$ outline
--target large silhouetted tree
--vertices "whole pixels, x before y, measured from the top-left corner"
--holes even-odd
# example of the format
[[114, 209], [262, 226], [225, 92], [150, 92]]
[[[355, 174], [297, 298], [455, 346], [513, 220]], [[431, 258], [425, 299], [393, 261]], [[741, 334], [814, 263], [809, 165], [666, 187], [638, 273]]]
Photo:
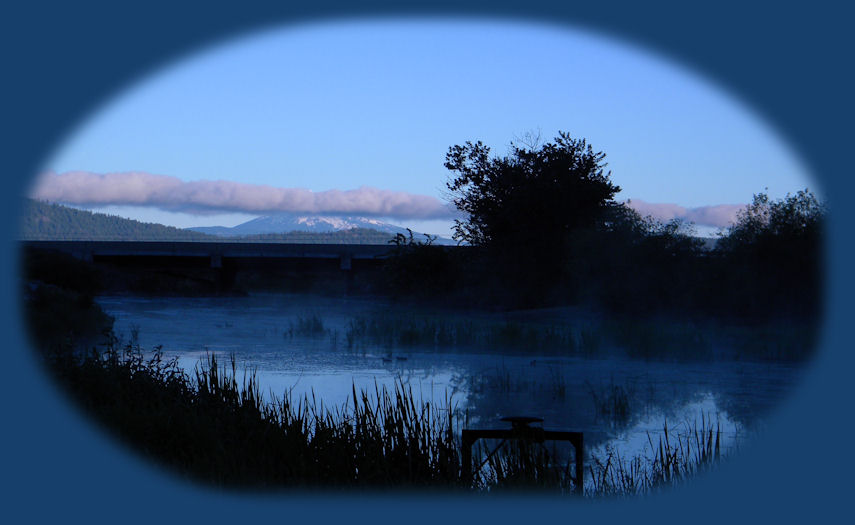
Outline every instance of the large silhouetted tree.
[[454, 239], [483, 248], [488, 255], [490, 272], [503, 280], [513, 279], [514, 287], [528, 292], [527, 302], [536, 302], [546, 289], [552, 290], [567, 270], [568, 251], [574, 246], [573, 237], [608, 228], [615, 216], [614, 210], [623, 207], [612, 199], [621, 189], [610, 181], [610, 172], [606, 171], [605, 153], [595, 150], [583, 139], [576, 139], [561, 131], [552, 143], [519, 145], [512, 143], [507, 156], [491, 156], [489, 148], [479, 141], [449, 147], [444, 166], [453, 173], [447, 183], [450, 201], [467, 216], [455, 222]]
[[455, 221], [454, 238], [474, 245], [489, 246], [499, 243], [517, 242], [538, 236], [540, 231], [554, 243], [561, 240], [556, 238], [577, 229], [590, 227], [604, 218], [604, 211], [614, 204], [613, 196], [621, 190], [609, 180], [610, 172], [606, 172], [605, 152], [595, 152], [585, 139], [574, 139], [562, 131], [551, 143], [530, 147], [513, 144], [508, 156], [490, 157], [490, 148], [479, 142], [450, 147], [446, 157], [445, 167], [456, 174], [446, 183], [454, 205], [467, 215], [467, 219]]

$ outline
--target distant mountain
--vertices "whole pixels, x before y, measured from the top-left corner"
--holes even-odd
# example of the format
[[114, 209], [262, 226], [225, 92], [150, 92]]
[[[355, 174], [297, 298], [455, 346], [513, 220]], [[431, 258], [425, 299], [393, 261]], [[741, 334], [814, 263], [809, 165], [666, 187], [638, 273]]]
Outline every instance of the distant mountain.
[[[386, 244], [398, 233], [409, 236], [406, 228], [371, 219], [358, 217], [302, 216], [291, 214], [284, 214], [260, 217], [234, 227], [198, 227], [183, 229], [152, 223], [146, 223], [116, 216], [75, 209], [62, 205], [27, 199], [20, 225], [19, 235], [22, 240], [93, 240], [164, 241], [222, 241], [235, 240], [264, 242], [354, 244]], [[699, 237], [705, 250], [715, 249], [718, 237]], [[434, 244], [451, 245], [457, 244], [453, 240], [440, 237], [435, 240]], [[415, 241], [425, 241], [424, 234], [413, 232]]]
[[[20, 225], [19, 235], [22, 240], [105, 240], [128, 241], [229, 241], [234, 240], [258, 242], [352, 244], [387, 244], [399, 232], [406, 234], [406, 229], [367, 219], [360, 220], [375, 227], [359, 227], [360, 218], [303, 218], [295, 223], [302, 226], [293, 227], [287, 222], [280, 222], [281, 226], [275, 226], [276, 221], [265, 221], [265, 216], [234, 228], [222, 227], [183, 229], [152, 223], [147, 223], [106, 214], [80, 210], [61, 205], [28, 199], [25, 203]], [[420, 234], [413, 234], [417, 240], [425, 240]]]
[[[336, 216], [304, 215], [284, 213], [259, 217], [231, 228], [219, 226], [187, 228], [193, 231], [223, 237], [240, 237], [271, 234], [281, 234], [294, 232], [328, 233], [355, 229], [363, 230], [368, 229], [390, 234], [392, 238], [398, 233], [409, 235], [406, 228], [374, 219], [354, 216], [340, 217]], [[453, 240], [440, 237], [436, 239], [435, 244], [456, 244]], [[414, 231], [414, 239], [419, 240], [424, 240], [424, 235]]]
[[392, 234], [371, 229], [359, 228], [325, 232], [294, 231], [285, 233], [273, 233], [249, 235], [238, 237], [221, 237], [218, 239], [225, 240], [236, 239], [241, 241], [258, 242], [268, 242], [314, 244], [389, 244], [394, 237]]
[[115, 216], [76, 209], [56, 204], [27, 199], [21, 219], [19, 234], [22, 240], [102, 240], [185, 241], [210, 241], [219, 239], [202, 233], [153, 223], [147, 223]]

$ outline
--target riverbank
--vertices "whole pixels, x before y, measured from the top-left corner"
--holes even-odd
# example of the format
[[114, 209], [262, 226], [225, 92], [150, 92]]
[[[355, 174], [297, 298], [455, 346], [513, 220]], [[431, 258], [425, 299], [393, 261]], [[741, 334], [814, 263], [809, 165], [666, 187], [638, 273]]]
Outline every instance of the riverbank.
[[[486, 449], [475, 449], [473, 478], [464, 477], [459, 431], [467, 424], [464, 416], [447, 406], [417, 403], [412, 391], [399, 382], [392, 390], [354, 391], [348, 404], [329, 408], [308, 397], [264, 402], [253, 374], [239, 379], [234, 361], [223, 363], [212, 356], [199, 363], [191, 377], [158, 350], [147, 355], [133, 341], [120, 347], [114, 338], [102, 352], [91, 352], [83, 356], [65, 352], [45, 353], [46, 367], [93, 419], [134, 450], [189, 480], [228, 489], [274, 492], [293, 488], [399, 490], [418, 489], [490, 494], [507, 489], [573, 494], [577, 483], [570, 474], [570, 461], [556, 462], [543, 448], [507, 446], [492, 454]], [[592, 459], [585, 469], [587, 497], [644, 494], [686, 480], [722, 459], [721, 429], [704, 419], [686, 434], [667, 429], [658, 444], [651, 442], [652, 455], [626, 458], [614, 451]]]
[[[274, 491], [295, 488], [421, 489], [463, 491], [487, 495], [503, 488], [528, 488], [573, 494], [576, 483], [564, 468], [570, 461], [557, 464], [546, 456], [521, 456], [519, 449], [509, 448], [491, 456], [486, 448], [476, 463], [486, 465], [474, 479], [463, 479], [458, 434], [466, 423], [448, 406], [421, 403], [403, 384], [375, 391], [355, 389], [345, 405], [322, 405], [307, 396], [264, 401], [253, 374], [240, 379], [233, 361], [224, 368], [214, 357], [188, 374], [154, 347], [145, 352], [133, 339], [122, 344], [108, 328], [113, 323], [85, 291], [85, 281], [73, 280], [74, 271], [68, 281], [81, 290], [67, 289], [56, 284], [32, 283], [26, 305], [31, 319], [51, 320], [38, 326], [74, 326], [78, 331], [42, 344], [46, 367], [91, 416], [133, 449], [172, 469], [179, 476], [220, 487]], [[668, 427], [660, 439], [666, 448], [658, 449], [655, 440], [650, 443], [650, 454], [627, 457], [617, 451], [608, 451], [587, 463], [586, 474], [593, 485], [585, 488], [587, 496], [646, 493], [691, 475], [698, 468], [719, 461], [721, 430], [702, 419], [699, 427], [669, 438]], [[414, 329], [425, 324], [423, 318], [410, 325], [399, 308], [374, 333], [392, 333], [394, 345], [409, 341], [414, 348], [436, 337], [460, 319], [438, 318], [421, 334]], [[458, 332], [474, 334], [471, 342], [492, 345], [505, 341], [524, 343], [531, 334], [511, 324], [486, 321], [487, 331]], [[294, 319], [293, 330], [325, 331], [323, 319]], [[101, 350], [84, 351], [90, 347], [81, 334], [103, 334]], [[505, 382], [502, 375], [497, 388], [515, 392], [519, 377]], [[34, 301], [43, 290], [63, 292], [49, 300]], [[518, 312], [513, 322], [536, 324], [537, 319], [525, 319], [530, 312]], [[364, 343], [376, 344], [370, 331], [354, 335]], [[542, 332], [559, 341], [562, 333]], [[48, 329], [34, 332], [40, 337], [51, 334]], [[572, 330], [563, 335], [584, 337]], [[285, 338], [284, 330], [277, 335], [281, 344]], [[552, 310], [550, 316], [561, 315], [560, 310]], [[84, 321], [76, 317], [84, 311]]]

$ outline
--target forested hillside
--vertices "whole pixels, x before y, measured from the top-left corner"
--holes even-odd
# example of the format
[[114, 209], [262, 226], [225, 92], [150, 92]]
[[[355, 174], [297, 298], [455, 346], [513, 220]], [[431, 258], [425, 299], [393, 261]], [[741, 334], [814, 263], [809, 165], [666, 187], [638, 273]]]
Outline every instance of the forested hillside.
[[116, 216], [80, 210], [56, 204], [27, 199], [21, 219], [20, 238], [26, 240], [110, 240], [165, 241], [194, 241], [217, 240], [217, 238], [209, 235], [173, 227], [127, 219]]
[[365, 244], [386, 244], [393, 238], [391, 234], [369, 229], [359, 228], [330, 232], [293, 232], [230, 237], [214, 236], [190, 230], [177, 228], [153, 223], [146, 223], [116, 216], [80, 210], [56, 204], [27, 199], [20, 225], [20, 239], [25, 240], [108, 240], [131, 241], [211, 241], [215, 242], [244, 241], [298, 243]]

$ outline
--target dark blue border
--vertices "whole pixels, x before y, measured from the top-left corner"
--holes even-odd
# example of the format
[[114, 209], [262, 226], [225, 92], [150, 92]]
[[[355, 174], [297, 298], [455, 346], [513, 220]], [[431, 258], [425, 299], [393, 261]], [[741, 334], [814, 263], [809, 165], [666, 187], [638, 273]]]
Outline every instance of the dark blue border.
[[[710, 2], [688, 9], [688, 2], [568, 2], [557, 5], [537, 0], [525, 2], [319, 2], [291, 5], [284, 2], [174, 3], [151, 1], [135, 3], [33, 3], [14, 9], [2, 7], [0, 39], [3, 147], [2, 225], [6, 247], [0, 258], [5, 321], [2, 390], [3, 514], [33, 522], [84, 519], [88, 522], [184, 520], [383, 520], [435, 522], [451, 519], [594, 519], [598, 521], [806, 521], [839, 514], [851, 485], [852, 454], [850, 444], [852, 346], [849, 337], [852, 284], [851, 263], [852, 188], [850, 151], [853, 85], [846, 75], [851, 66], [852, 35], [845, 14], [816, 2], [799, 9], [774, 5]], [[282, 499], [207, 492], [162, 475], [78, 418], [76, 411], [57, 395], [30, 358], [20, 327], [15, 235], [20, 200], [30, 179], [50, 150], [103, 100], [170, 59], [226, 37], [282, 22], [297, 23], [331, 17], [392, 13], [420, 15], [450, 13], [524, 18], [600, 30], [646, 46], [709, 76], [754, 108], [784, 136], [820, 181], [831, 205], [828, 322], [809, 376], [770, 425], [769, 434], [735, 461], [681, 491], [640, 501], [571, 505], [553, 500], [488, 502], [415, 495], [391, 497], [308, 494]]]

